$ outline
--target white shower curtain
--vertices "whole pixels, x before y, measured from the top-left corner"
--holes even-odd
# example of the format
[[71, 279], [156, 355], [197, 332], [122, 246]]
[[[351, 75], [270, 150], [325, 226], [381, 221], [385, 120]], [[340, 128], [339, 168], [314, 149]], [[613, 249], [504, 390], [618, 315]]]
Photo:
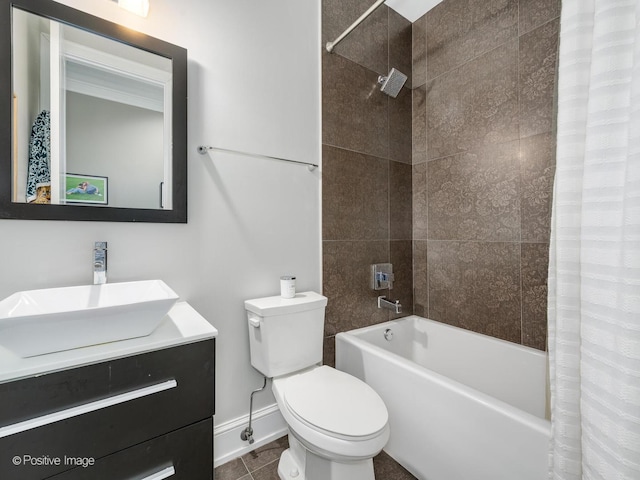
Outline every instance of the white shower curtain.
[[640, 479], [640, 0], [562, 0], [559, 65], [557, 166], [553, 208], [549, 278], [549, 347], [552, 429], [549, 479]]

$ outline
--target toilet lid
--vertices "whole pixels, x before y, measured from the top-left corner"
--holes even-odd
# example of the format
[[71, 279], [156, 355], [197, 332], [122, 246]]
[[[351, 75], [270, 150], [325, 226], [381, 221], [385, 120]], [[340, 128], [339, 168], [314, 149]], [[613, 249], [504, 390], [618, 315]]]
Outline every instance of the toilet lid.
[[283, 397], [290, 411], [303, 421], [315, 427], [340, 436], [356, 437], [369, 436], [378, 432], [386, 426], [388, 419], [387, 409], [379, 395], [368, 385], [355, 377], [327, 366], [322, 366], [289, 379]]

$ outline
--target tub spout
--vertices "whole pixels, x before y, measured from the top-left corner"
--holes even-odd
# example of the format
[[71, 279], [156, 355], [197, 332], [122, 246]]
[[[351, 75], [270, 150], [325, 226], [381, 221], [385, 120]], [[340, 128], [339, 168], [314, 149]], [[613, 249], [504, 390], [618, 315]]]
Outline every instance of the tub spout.
[[378, 308], [385, 308], [393, 311], [397, 314], [402, 313], [402, 307], [399, 300], [393, 301], [387, 300], [385, 296], [378, 296]]

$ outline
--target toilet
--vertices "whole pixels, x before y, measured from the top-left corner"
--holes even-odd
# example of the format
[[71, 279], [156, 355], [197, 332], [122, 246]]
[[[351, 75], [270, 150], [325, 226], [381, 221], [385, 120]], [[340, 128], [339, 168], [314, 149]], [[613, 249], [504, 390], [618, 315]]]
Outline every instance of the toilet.
[[303, 292], [290, 299], [276, 296], [245, 301], [249, 330], [251, 364], [263, 375], [272, 379], [272, 388], [276, 401], [289, 430], [289, 448], [281, 454], [277, 472], [281, 480], [374, 480], [373, 457], [382, 450], [389, 438], [388, 413], [383, 401], [373, 389], [357, 378], [322, 364], [324, 328], [324, 316], [327, 298], [315, 292]]

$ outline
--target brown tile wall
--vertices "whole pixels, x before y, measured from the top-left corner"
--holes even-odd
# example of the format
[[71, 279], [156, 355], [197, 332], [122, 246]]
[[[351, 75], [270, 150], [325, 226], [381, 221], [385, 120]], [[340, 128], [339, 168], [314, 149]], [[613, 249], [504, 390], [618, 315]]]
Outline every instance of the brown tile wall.
[[[333, 363], [333, 336], [338, 332], [385, 321], [394, 315], [376, 308], [377, 294], [368, 287], [370, 263], [393, 262], [397, 280], [392, 292], [379, 292], [401, 301], [405, 311], [541, 349], [546, 345], [546, 276], [551, 194], [555, 166], [554, 99], [560, 6], [560, 0], [445, 0], [412, 25], [388, 7], [381, 7], [328, 55], [323, 49], [322, 65], [323, 127], [323, 289], [329, 300], [326, 322], [326, 363]], [[334, 39], [371, 5], [371, 0], [322, 0], [323, 44]], [[392, 66], [409, 75], [407, 84], [396, 100], [381, 93], [377, 85], [378, 75], [386, 75]]]
[[555, 166], [554, 101], [560, 6], [560, 0], [446, 0], [413, 24], [412, 159], [414, 309], [416, 314], [540, 349], [546, 347], [546, 290], [551, 192]]
[[[379, 294], [401, 300], [405, 314], [411, 314], [413, 306], [412, 281], [412, 93], [410, 89], [412, 68], [412, 27], [410, 22], [389, 8], [383, 5], [329, 54], [323, 48], [322, 67], [323, 217], [323, 292], [329, 299], [326, 316], [325, 363], [333, 364], [334, 353], [333, 342], [336, 333], [385, 321], [395, 316], [389, 311], [377, 309], [376, 299]], [[322, 0], [322, 46], [333, 40], [371, 5], [371, 0]], [[369, 288], [369, 271], [371, 263], [393, 262], [396, 281], [392, 290], [376, 292]], [[380, 92], [377, 80], [379, 75], [386, 75], [393, 66], [411, 78], [395, 100]]]

